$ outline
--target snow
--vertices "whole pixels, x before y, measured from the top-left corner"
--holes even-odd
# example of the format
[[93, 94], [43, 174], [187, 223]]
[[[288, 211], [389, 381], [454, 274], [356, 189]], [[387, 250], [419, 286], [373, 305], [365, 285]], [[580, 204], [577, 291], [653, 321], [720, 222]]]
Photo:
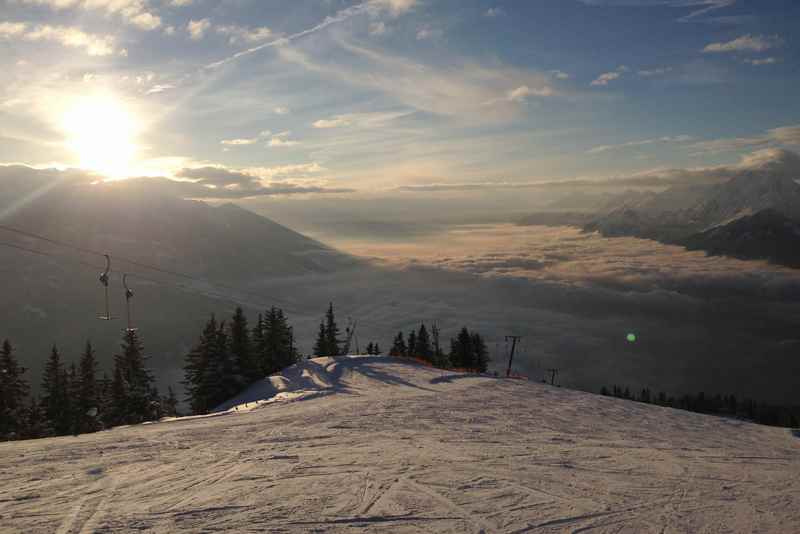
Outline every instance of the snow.
[[228, 531], [543, 532], [800, 532], [800, 440], [787, 430], [636, 403], [529, 382], [444, 372], [384, 356], [309, 360], [254, 385], [211, 416], [175, 419], [148, 425], [130, 426], [90, 435], [0, 444], [0, 532], [17, 532]]

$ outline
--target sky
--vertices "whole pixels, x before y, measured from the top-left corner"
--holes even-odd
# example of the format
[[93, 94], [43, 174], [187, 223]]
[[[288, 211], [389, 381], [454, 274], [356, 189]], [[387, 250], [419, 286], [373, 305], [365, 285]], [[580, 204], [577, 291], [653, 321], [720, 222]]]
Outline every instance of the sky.
[[688, 169], [734, 165], [763, 150], [800, 147], [800, 106], [794, 89], [800, 80], [800, 47], [793, 31], [800, 22], [800, 4], [790, 0], [318, 0], [287, 2], [251, 0], [0, 0], [0, 164], [21, 164], [39, 168], [79, 168], [107, 178], [167, 177], [188, 196], [230, 199], [343, 199], [397, 196], [415, 201], [448, 194], [469, 194], [486, 198], [534, 199], [538, 190], [528, 185], [545, 181], [614, 179], [679, 168]]

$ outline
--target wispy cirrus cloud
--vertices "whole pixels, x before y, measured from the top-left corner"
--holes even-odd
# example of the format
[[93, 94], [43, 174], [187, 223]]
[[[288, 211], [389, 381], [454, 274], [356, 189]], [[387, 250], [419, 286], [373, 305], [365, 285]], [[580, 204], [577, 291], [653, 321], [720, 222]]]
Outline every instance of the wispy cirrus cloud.
[[685, 143], [693, 140], [694, 138], [688, 135], [679, 135], [677, 136], [667, 136], [656, 138], [628, 142], [615, 145], [603, 145], [594, 147], [586, 152], [590, 154], [597, 154], [621, 149], [658, 144], [681, 143]]
[[689, 146], [698, 154], [712, 154], [752, 148], [765, 147], [770, 145], [789, 146], [800, 146], [800, 125], [792, 125], [770, 129], [762, 134], [750, 137], [725, 138], [699, 142]]
[[624, 6], [637, 7], [660, 7], [683, 8], [691, 9], [688, 14], [676, 19], [681, 22], [693, 22], [698, 20], [702, 20], [704, 16], [714, 11], [729, 7], [735, 4], [737, 0], [578, 0], [586, 5], [602, 7]]

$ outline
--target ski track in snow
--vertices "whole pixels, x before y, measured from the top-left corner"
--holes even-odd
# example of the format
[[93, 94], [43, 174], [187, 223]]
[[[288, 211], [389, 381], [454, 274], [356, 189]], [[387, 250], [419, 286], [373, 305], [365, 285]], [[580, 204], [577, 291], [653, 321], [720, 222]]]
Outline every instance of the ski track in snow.
[[229, 405], [249, 403], [211, 417], [180, 418], [155, 424], [125, 427], [90, 435], [0, 444], [0, 531], [25, 533], [160, 532], [521, 532], [630, 533], [800, 532], [800, 439], [785, 430], [620, 400], [523, 381], [453, 374], [381, 357], [310, 360], [250, 388]]

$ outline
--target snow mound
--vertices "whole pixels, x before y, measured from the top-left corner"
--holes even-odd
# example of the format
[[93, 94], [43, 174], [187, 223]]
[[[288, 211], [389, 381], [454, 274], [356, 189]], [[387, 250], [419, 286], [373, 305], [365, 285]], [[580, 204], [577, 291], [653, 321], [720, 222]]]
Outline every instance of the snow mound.
[[215, 408], [212, 413], [247, 411], [272, 403], [307, 399], [337, 393], [364, 395], [372, 394], [388, 386], [436, 391], [436, 386], [455, 376], [467, 376], [424, 366], [413, 361], [387, 356], [350, 355], [335, 357], [320, 357], [302, 361], [275, 374], [253, 383], [238, 395]]

